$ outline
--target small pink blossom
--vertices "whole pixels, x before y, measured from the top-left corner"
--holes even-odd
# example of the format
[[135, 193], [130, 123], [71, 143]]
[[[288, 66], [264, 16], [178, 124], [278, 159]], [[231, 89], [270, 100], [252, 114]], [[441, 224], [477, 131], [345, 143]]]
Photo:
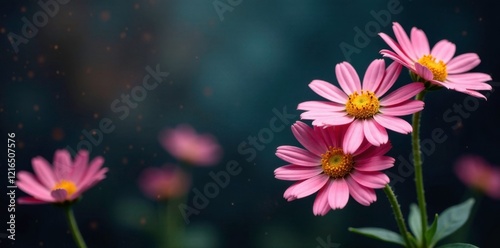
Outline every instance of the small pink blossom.
[[191, 182], [190, 176], [183, 171], [179, 167], [171, 165], [166, 165], [160, 168], [154, 167], [150, 167], [145, 169], [140, 176], [139, 181], [139, 185], [144, 194], [152, 199], [159, 200], [163, 200], [172, 198], [176, 198], [180, 197], [184, 195], [188, 192]]
[[159, 139], [162, 146], [176, 158], [182, 161], [194, 165], [207, 166], [216, 164], [220, 159], [222, 154], [222, 150], [215, 138], [209, 134], [197, 134], [193, 128], [187, 124], [183, 124], [174, 129], [167, 129], [161, 132]]
[[455, 44], [447, 40], [442, 40], [436, 43], [434, 47], [430, 49], [428, 40], [426, 34], [420, 29], [413, 27], [411, 31], [411, 37], [408, 37], [405, 31], [399, 23], [393, 22], [393, 29], [397, 42], [387, 35], [383, 33], [378, 33], [381, 37], [393, 50], [383, 50], [379, 51], [382, 55], [400, 63], [407, 68], [413, 73], [433, 84], [477, 97], [485, 98], [487, 97], [476, 91], [481, 90], [491, 90], [492, 86], [484, 82], [493, 80], [488, 74], [476, 72], [468, 72], [480, 63], [479, 56], [475, 53], [467, 53], [454, 57], [456, 48]]
[[346, 126], [339, 126], [322, 128], [318, 127], [311, 127], [301, 122], [296, 122], [292, 127], [292, 132], [297, 139], [306, 149], [293, 146], [281, 146], [277, 148], [276, 156], [291, 164], [277, 168], [274, 172], [276, 179], [292, 181], [297, 181], [285, 191], [284, 198], [290, 201], [308, 196], [318, 191], [313, 207], [313, 214], [318, 215], [325, 215], [332, 209], [340, 209], [345, 207], [350, 195], [361, 205], [367, 206], [376, 201], [377, 197], [374, 190], [382, 188], [389, 182], [389, 177], [380, 171], [393, 167], [395, 159], [384, 155], [392, 146], [388, 143], [376, 147], [365, 141], [359, 146], [354, 145], [346, 133]]
[[70, 153], [66, 150], [57, 150], [54, 156], [53, 165], [40, 156], [36, 157], [32, 159], [32, 164], [35, 174], [25, 171], [20, 171], [17, 176], [19, 180], [15, 183], [21, 190], [30, 195], [29, 197], [19, 197], [19, 204], [28, 204], [61, 203], [67, 201], [73, 201], [80, 197], [82, 193], [92, 187], [105, 178], [105, 173], [109, 170], [106, 168], [101, 168], [105, 160], [101, 156], [94, 158], [89, 164], [89, 156], [88, 152], [84, 150], [80, 150], [72, 162]]
[[474, 188], [484, 193], [490, 197], [494, 199], [500, 199], [500, 167], [492, 165], [485, 160], [481, 157], [472, 155], [468, 155], [460, 158], [456, 163], [454, 168], [456, 174], [461, 181], [469, 187]]
[[362, 84], [356, 71], [348, 62], [337, 64], [335, 68], [336, 77], [341, 89], [325, 81], [315, 80], [309, 84], [310, 89], [329, 101], [309, 101], [298, 104], [298, 109], [307, 111], [301, 114], [301, 119], [313, 120], [313, 125], [323, 127], [350, 124], [346, 134], [354, 146], [360, 145], [365, 137], [372, 144], [376, 146], [387, 143], [388, 139], [387, 129], [406, 134], [412, 132], [412, 126], [407, 122], [399, 117], [421, 111], [425, 102], [411, 99], [425, 88], [423, 83], [416, 82], [408, 84], [387, 95], [388, 90], [393, 86], [401, 71], [401, 65], [395, 62], [386, 68], [384, 59], [377, 59], [370, 64], [365, 73]]

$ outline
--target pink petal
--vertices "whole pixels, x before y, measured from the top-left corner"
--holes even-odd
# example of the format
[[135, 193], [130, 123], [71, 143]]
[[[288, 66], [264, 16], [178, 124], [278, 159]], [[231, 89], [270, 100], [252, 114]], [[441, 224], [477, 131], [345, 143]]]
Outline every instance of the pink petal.
[[298, 198], [293, 195], [292, 194], [293, 190], [303, 181], [300, 181], [293, 184], [285, 190], [285, 193], [283, 193], [283, 198], [284, 198], [288, 201], [292, 201], [297, 199]]
[[379, 33], [379, 35], [389, 46], [397, 55], [399, 57], [400, 57], [402, 61], [409, 61], [411, 60], [408, 56], [403, 50], [397, 42], [387, 35], [383, 33]]
[[491, 173], [490, 179], [488, 183], [489, 186], [486, 190], [486, 194], [488, 194], [488, 196], [494, 199], [500, 199], [500, 170], [496, 166]]
[[380, 112], [385, 115], [394, 116], [403, 116], [415, 113], [421, 111], [424, 107], [424, 102], [419, 100], [407, 100], [407, 101], [394, 105], [380, 108]]
[[434, 77], [432, 72], [426, 67], [418, 63], [415, 63], [415, 68], [416, 74], [420, 76], [422, 78], [428, 81], [432, 80], [433, 78]]
[[320, 111], [307, 111], [303, 113], [300, 115], [301, 119], [313, 120], [323, 118], [332, 118], [338, 116], [345, 116], [346, 114], [345, 110], [344, 110], [341, 112]]
[[475, 53], [467, 53], [458, 56], [452, 59], [448, 62], [446, 66], [447, 68], [447, 72], [450, 74], [455, 74], [465, 72], [470, 70], [474, 68], [478, 65], [479, 65], [481, 60], [480, 60], [479, 56]]
[[339, 179], [331, 180], [330, 183], [328, 190], [328, 201], [330, 206], [333, 210], [337, 209], [341, 209], [345, 207], [348, 201], [349, 197], [349, 188], [346, 182], [343, 178], [337, 178]]
[[362, 89], [365, 90], [372, 91], [370, 92], [375, 92], [378, 87], [384, 76], [385, 70], [385, 63], [383, 59], [375, 59], [369, 66], [366, 71], [363, 81]]
[[291, 164], [293, 165], [288, 165], [277, 168], [274, 172], [275, 176], [275, 178], [282, 180], [296, 181], [300, 180], [304, 180], [315, 176], [323, 172], [323, 170], [321, 166], [313, 167], [307, 167], [295, 165]]
[[344, 104], [347, 102], [348, 98], [346, 94], [341, 90], [335, 86], [325, 81], [319, 80], [313, 80], [309, 85], [310, 88], [316, 93], [324, 98], [337, 103]]
[[90, 184], [95, 181], [96, 175], [99, 170], [103, 164], [104, 163], [104, 159], [100, 156], [98, 156], [91, 161], [88, 169], [86, 173], [86, 174], [77, 185], [78, 188], [83, 187]]
[[51, 202], [44, 201], [31, 197], [19, 197], [18, 199], [18, 203], [21, 204], [46, 204]]
[[354, 154], [351, 154], [356, 157], [357, 156], [363, 153], [365, 153], [365, 152], [373, 147], [376, 147], [365, 139], [360, 146], [356, 151]]
[[452, 75], [448, 75], [447, 79], [454, 82], [458, 82], [475, 81], [483, 82], [492, 80], [491, 76], [487, 74], [483, 73], [476, 72], [473, 72], [469, 73], [465, 73]]
[[318, 142], [321, 142], [325, 144], [325, 150], [327, 147], [334, 146], [332, 147], [336, 146], [336, 144], [332, 142], [332, 138], [330, 136], [333, 127], [322, 127], [314, 126], [314, 131], [317, 138], [317, 140], [321, 140]]
[[427, 38], [425, 34], [422, 30], [413, 27], [411, 31], [411, 39], [413, 46], [415, 54], [418, 57], [423, 57], [421, 56], [426, 55], [430, 54], [429, 43]]
[[390, 168], [394, 166], [395, 159], [391, 157], [385, 156], [373, 156], [375, 157], [371, 157], [363, 159], [356, 159], [355, 168], [356, 170], [363, 171], [379, 171], [384, 170]]
[[319, 191], [315, 199], [313, 206], [313, 211], [314, 215], [318, 215], [323, 216], [327, 214], [331, 208], [330, 207], [328, 200], [328, 184], [319, 190]]
[[381, 114], [379, 114], [374, 116], [374, 118], [378, 123], [386, 128], [400, 133], [407, 134], [411, 132], [412, 132], [412, 127], [409, 123], [404, 120], [400, 118]]
[[51, 196], [58, 202], [62, 202], [66, 200], [67, 195], [67, 191], [63, 189], [57, 189], [52, 191], [51, 192]]
[[478, 98], [483, 98], [481, 99], [487, 100], [487, 98], [485, 96], [478, 92], [471, 90], [467, 90], [456, 88], [455, 89], [456, 91], [464, 93]]
[[392, 51], [384, 49], [382, 49], [381, 51], [380, 49], [380, 54], [382, 54], [382, 56], [393, 60], [399, 64], [408, 68], [413, 68], [413, 66], [414, 62], [409, 60], [405, 60], [397, 54]]
[[298, 110], [317, 111], [326, 111], [337, 112], [344, 111], [345, 109], [345, 102], [344, 104], [340, 104], [335, 102], [317, 101], [307, 101], [299, 104], [297, 108]]
[[345, 138], [345, 134], [350, 126], [351, 125], [342, 125], [340, 126], [336, 126], [330, 129], [330, 137], [332, 137], [333, 148], [334, 147], [343, 147], [343, 143]]
[[316, 126], [335, 126], [348, 124], [354, 121], [356, 119], [355, 118], [346, 114], [347, 115], [341, 116], [335, 116], [327, 118], [319, 118], [314, 121], [313, 122], [312, 124]]
[[16, 184], [21, 190], [37, 199], [50, 202], [52, 201], [52, 197], [50, 195], [49, 190], [41, 185], [34, 177], [31, 173], [24, 171], [20, 171], [17, 175], [18, 179], [19, 179], [16, 183]]
[[425, 87], [423, 83], [418, 82], [414, 82], [401, 87], [379, 100], [382, 107], [383, 106], [398, 104], [408, 99], [412, 98], [423, 90], [425, 89]]
[[288, 200], [286, 201], [292, 201], [298, 198], [296, 197], [292, 194], [296, 187], [300, 185], [303, 181], [300, 181], [295, 183], [285, 190], [284, 194], [283, 195], [284, 198]]
[[470, 81], [456, 80], [456, 79], [452, 77], [453, 78], [445, 80], [445, 85], [446, 85], [448, 89], [460, 89], [479, 90], [491, 90], [492, 88], [491, 84], [486, 83]]
[[56, 183], [55, 177], [49, 163], [43, 158], [38, 156], [32, 159], [32, 166], [34, 170], [35, 174], [42, 184], [47, 188], [53, 188]]
[[296, 187], [294, 187], [292, 192], [290, 192], [290, 195], [298, 199], [308, 196], [316, 192], [322, 188], [329, 180], [329, 177], [323, 174], [321, 174], [314, 177], [308, 179], [299, 183]]
[[386, 184], [390, 182], [390, 180], [388, 176], [383, 173], [379, 172], [363, 172], [355, 170], [350, 174], [353, 179], [361, 185], [366, 187], [378, 189], [380, 188], [384, 188]]
[[392, 87], [399, 76], [402, 68], [401, 64], [397, 63], [398, 62], [393, 62], [387, 67], [386, 72], [382, 81], [379, 87], [376, 91], [375, 94], [379, 97], [383, 96], [388, 90]]
[[290, 146], [281, 146], [277, 148], [276, 156], [287, 162], [297, 165], [306, 166], [318, 166], [320, 163], [320, 157], [311, 153], [311, 152], [301, 148]]
[[70, 179], [78, 185], [83, 178], [86, 173], [89, 159], [89, 155], [88, 151], [84, 150], [80, 150], [76, 156], [74, 160], [74, 164]]
[[489, 163], [483, 158], [479, 156], [469, 155], [465, 155], [460, 158], [456, 163], [454, 168], [457, 175], [460, 180], [469, 186], [473, 186], [472, 184], [477, 181], [478, 178], [480, 178], [481, 174], [486, 172], [491, 173], [488, 171]]
[[432, 55], [438, 60], [442, 60], [445, 64], [448, 63], [455, 53], [456, 47], [454, 43], [450, 42], [447, 40], [441, 40], [434, 46], [431, 52], [431, 56]]
[[298, 121], [292, 125], [292, 131], [297, 140], [308, 150], [314, 154], [319, 156], [324, 153], [327, 146], [324, 141], [320, 138], [318, 136], [314, 129], [310, 127], [306, 124], [302, 122]]
[[349, 191], [350, 195], [359, 203], [362, 205], [367, 206], [376, 201], [377, 198], [374, 190], [370, 188], [366, 187], [363, 186], [356, 182], [353, 178], [349, 176], [349, 177], [346, 178], [347, 185], [348, 183]]
[[363, 141], [364, 137], [364, 130], [363, 132], [364, 125], [362, 120], [355, 120], [349, 127], [346, 132], [343, 141], [342, 147], [344, 152], [352, 154], [356, 152], [356, 151], [360, 146]]
[[89, 189], [94, 186], [101, 181], [106, 178], [105, 173], [109, 172], [108, 171], [108, 168], [101, 168], [99, 171], [94, 174], [94, 177], [93, 177], [84, 184], [82, 184], [79, 186], [79, 190], [73, 194], [71, 196], [72, 199], [75, 199], [81, 196], [81, 194]]
[[384, 127], [380, 126], [376, 121], [372, 120], [367, 120], [363, 121], [363, 129], [364, 135], [370, 143], [376, 146], [387, 143], [388, 141], [388, 136], [387, 132]]
[[389, 141], [388, 143], [380, 145], [381, 146], [372, 146], [368, 149], [367, 149], [360, 154], [354, 154], [356, 157], [356, 159], [364, 159], [377, 156], [381, 156], [387, 153], [392, 147], [392, 146]]
[[53, 162], [55, 179], [60, 180], [67, 179], [69, 176], [72, 170], [72, 161], [71, 156], [68, 150], [62, 149], [55, 151]]
[[418, 59], [418, 58], [414, 51], [413, 46], [408, 36], [403, 28], [399, 23], [395, 22], [394, 24], [393, 22], [393, 30], [395, 34], [397, 40], [402, 49], [408, 57], [414, 60]]
[[[358, 92], [361, 90], [361, 86], [360, 82], [359, 77], [352, 65], [347, 62], [343, 62], [336, 65], [335, 70], [336, 76], [339, 83], [344, 92], [348, 94], [349, 95], [353, 93], [354, 92]], [[345, 100], [344, 103], [346, 102]]]

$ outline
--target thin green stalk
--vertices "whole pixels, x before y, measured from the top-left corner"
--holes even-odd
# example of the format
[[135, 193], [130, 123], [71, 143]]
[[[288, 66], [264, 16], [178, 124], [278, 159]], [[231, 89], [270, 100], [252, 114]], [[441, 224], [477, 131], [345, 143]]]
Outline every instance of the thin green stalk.
[[67, 205], [68, 206], [64, 206], [65, 214], [66, 217], [68, 221], [73, 238], [79, 248], [85, 248], [87, 247], [83, 238], [80, 232], [71, 206]]
[[397, 223], [400, 232], [406, 244], [406, 247], [410, 248], [413, 247], [409, 237], [410, 234], [407, 229], [403, 215], [401, 211], [400, 206], [394, 193], [391, 187], [387, 184], [384, 189], [384, 191], [390, 203], [395, 216], [395, 219]]
[[[415, 181], [416, 189], [418, 204], [420, 212], [422, 229], [422, 242], [423, 247], [426, 247], [425, 235], [428, 227], [426, 205], [424, 188], [421, 155], [420, 142], [419, 135], [419, 131], [421, 111], [420, 111], [413, 114], [412, 123], [413, 130], [412, 135], [412, 142], [413, 158], [415, 173]], [[425, 90], [416, 95], [416, 100], [423, 100], [426, 92]]]
[[182, 241], [184, 237], [185, 225], [184, 220], [181, 215], [178, 207], [181, 203], [185, 203], [187, 200], [187, 195], [177, 198], [169, 199], [164, 206], [166, 211], [165, 216], [164, 222], [166, 234], [165, 232], [164, 248], [169, 248], [182, 247]]

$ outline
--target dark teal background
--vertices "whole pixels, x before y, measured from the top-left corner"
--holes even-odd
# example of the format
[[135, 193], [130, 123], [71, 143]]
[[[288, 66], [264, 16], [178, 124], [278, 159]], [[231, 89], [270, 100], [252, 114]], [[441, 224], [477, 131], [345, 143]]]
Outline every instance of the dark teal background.
[[[215, 134], [225, 152], [218, 166], [193, 169], [193, 188], [202, 189], [211, 179], [208, 173], [224, 170], [228, 161], [236, 160], [243, 170], [197, 215], [192, 217], [187, 229], [191, 245], [185, 247], [288, 247], [321, 247], [319, 240], [329, 239], [342, 247], [389, 247], [389, 245], [350, 233], [348, 227], [377, 226], [397, 230], [392, 212], [382, 191], [377, 191], [378, 200], [369, 207], [363, 207], [351, 198], [345, 209], [333, 211], [324, 217], [312, 216], [313, 196], [287, 203], [281, 196], [291, 183], [274, 179], [273, 170], [285, 163], [274, 155], [277, 145], [298, 145], [288, 126], [275, 134], [253, 159], [237, 150], [239, 145], [269, 126], [275, 109], [299, 116], [296, 106], [299, 102], [322, 99], [306, 86], [315, 78], [335, 83], [334, 65], [347, 59], [340, 48], [342, 42], [356, 47], [356, 26], [362, 30], [376, 21], [371, 12], [387, 11], [389, 3], [397, 5], [397, 1], [243, 1], [219, 17], [212, 0], [72, 1], [61, 6], [59, 10], [37, 34], [15, 52], [7, 37], [10, 32], [20, 35], [24, 16], [30, 20], [42, 8], [34, 1], [7, 1], [3, 3], [0, 18], [1, 65], [0, 114], [3, 140], [7, 139], [7, 132], [16, 132], [16, 169], [32, 171], [30, 159], [39, 155], [51, 160], [55, 150], [69, 146], [75, 150], [80, 140], [89, 140], [83, 133], [98, 128], [102, 118], [109, 118], [116, 129], [102, 136], [102, 143], [92, 147], [91, 156], [104, 156], [109, 171], [106, 179], [84, 194], [83, 200], [75, 206], [75, 214], [89, 247], [154, 247], [154, 238], [144, 231], [154, 223], [154, 211], [159, 205], [145, 198], [137, 187], [138, 175], [146, 166], [159, 166], [176, 161], [158, 144], [158, 133], [164, 128], [188, 122], [199, 131]], [[470, 194], [453, 173], [453, 163], [463, 154], [477, 154], [500, 166], [499, 96], [500, 86], [496, 84], [487, 101], [474, 99], [458, 92], [443, 90], [428, 94], [422, 121], [422, 139], [430, 138], [433, 130], [440, 128], [448, 138], [425, 157], [424, 172], [429, 214], [440, 212], [449, 206], [465, 200]], [[399, 12], [390, 15], [391, 21], [399, 21], [408, 32], [414, 25], [425, 31], [432, 45], [444, 38], [457, 44], [457, 54], [476, 51], [483, 61], [475, 70], [491, 74], [494, 81], [498, 78], [500, 50], [498, 37], [500, 20], [498, 4], [488, 1], [419, 1], [399, 0]], [[16, 242], [0, 237], [1, 247], [74, 247], [62, 210], [49, 205], [32, 206], [18, 205], [16, 209]], [[448, 240], [469, 242], [484, 247], [496, 247], [500, 230], [500, 203], [484, 196], [468, 229]], [[140, 84], [147, 73], [146, 66], [157, 67], [170, 75], [126, 113], [112, 110], [111, 103]], [[388, 47], [378, 36], [368, 36], [349, 59], [361, 76], [372, 59], [380, 58], [378, 51]], [[403, 211], [407, 215], [410, 203], [416, 201], [413, 180], [412, 175], [394, 185]], [[388, 155], [409, 158], [410, 136], [389, 132], [394, 147]], [[454, 112], [454, 105], [470, 106], [464, 115]], [[396, 86], [411, 82], [405, 69]], [[394, 38], [391, 26], [378, 24], [379, 29]], [[2, 217], [7, 215], [6, 203], [0, 207]], [[6, 174], [5, 160], [1, 161], [2, 175]], [[397, 174], [401, 159], [390, 172]], [[4, 233], [7, 225], [1, 225], [0, 233]], [[7, 178], [3, 176], [0, 180], [4, 186]], [[26, 194], [17, 190], [18, 197]]]

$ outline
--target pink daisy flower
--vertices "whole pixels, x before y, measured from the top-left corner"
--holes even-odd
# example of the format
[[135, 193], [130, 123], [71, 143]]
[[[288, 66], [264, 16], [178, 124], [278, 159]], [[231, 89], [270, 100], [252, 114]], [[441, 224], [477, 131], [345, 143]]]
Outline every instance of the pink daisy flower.
[[32, 166], [36, 175], [26, 171], [20, 171], [18, 174], [18, 180], [16, 184], [21, 190], [30, 195], [30, 197], [19, 197], [19, 204], [28, 204], [61, 203], [67, 201], [73, 201], [80, 197], [84, 192], [105, 178], [105, 173], [109, 170], [106, 168], [101, 168], [104, 162], [103, 157], [96, 157], [89, 163], [89, 156], [88, 152], [84, 150], [80, 150], [74, 160], [72, 161], [70, 154], [67, 150], [56, 150], [54, 157], [53, 166], [42, 157], [36, 157], [32, 159]]
[[197, 134], [193, 128], [187, 124], [183, 124], [174, 129], [167, 129], [161, 132], [159, 139], [162, 146], [177, 159], [195, 165], [207, 166], [216, 164], [220, 159], [222, 154], [222, 150], [215, 138], [209, 134]]
[[385, 63], [383, 59], [376, 59], [367, 68], [362, 85], [355, 69], [347, 62], [337, 64], [335, 68], [336, 76], [342, 90], [327, 82], [320, 80], [314, 80], [308, 85], [312, 90], [329, 101], [311, 101], [300, 103], [298, 109], [307, 111], [301, 114], [301, 119], [313, 120], [312, 125], [317, 126], [334, 126], [350, 124], [346, 134], [353, 147], [359, 146], [365, 137], [372, 144], [376, 146], [389, 142], [386, 128], [397, 132], [406, 134], [412, 132], [412, 126], [404, 120], [397, 117], [415, 113], [422, 110], [425, 102], [411, 99], [425, 88], [423, 84], [417, 82], [408, 84], [383, 97], [393, 85], [401, 72], [401, 65], [395, 62], [385, 68]]
[[492, 165], [479, 156], [468, 155], [460, 158], [455, 165], [455, 172], [459, 179], [465, 184], [470, 187], [478, 190], [484, 193], [490, 197], [494, 199], [500, 200], [500, 168]]
[[431, 50], [429, 47], [429, 43], [425, 34], [422, 30], [413, 27], [411, 31], [411, 38], [409, 38], [405, 31], [399, 23], [395, 22], [393, 28], [397, 42], [384, 33], [379, 33], [382, 39], [391, 47], [393, 51], [383, 49], [379, 52], [384, 56], [392, 59], [400, 63], [418, 76], [435, 85], [443, 87], [486, 99], [486, 97], [476, 91], [479, 90], [491, 90], [492, 86], [484, 82], [492, 80], [489, 74], [474, 72], [468, 72], [480, 63], [480, 59], [476, 53], [467, 53], [454, 57], [456, 48], [454, 43], [444, 40], [439, 41]]
[[140, 176], [139, 181], [139, 185], [144, 194], [152, 199], [161, 200], [179, 197], [184, 195], [188, 192], [190, 185], [191, 181], [189, 175], [184, 172], [176, 166], [171, 165], [167, 165], [161, 168], [154, 167], [150, 167], [145, 169]]
[[318, 191], [313, 207], [313, 214], [318, 215], [325, 215], [331, 209], [340, 209], [345, 207], [350, 195], [358, 202], [363, 205], [368, 206], [377, 199], [374, 189], [383, 188], [389, 181], [388, 176], [379, 171], [392, 167], [395, 160], [391, 157], [383, 155], [392, 148], [389, 143], [379, 146], [374, 146], [365, 141], [360, 147], [353, 146], [351, 140], [345, 134], [346, 126], [324, 128], [318, 127], [312, 128], [301, 122], [296, 122], [292, 127], [292, 131], [297, 140], [307, 149], [291, 146], [281, 146], [277, 148], [276, 156], [291, 164], [280, 167], [274, 171], [275, 177], [282, 180], [298, 181], [287, 189], [284, 194], [284, 198], [290, 201], [308, 196]]

